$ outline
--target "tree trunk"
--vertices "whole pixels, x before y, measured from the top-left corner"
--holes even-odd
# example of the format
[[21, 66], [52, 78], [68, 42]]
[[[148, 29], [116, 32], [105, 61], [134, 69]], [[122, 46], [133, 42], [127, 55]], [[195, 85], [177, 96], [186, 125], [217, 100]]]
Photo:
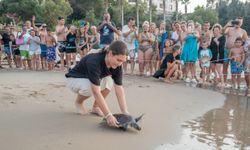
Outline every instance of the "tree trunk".
[[109, 4], [109, 0], [104, 0], [104, 12], [107, 13], [108, 12]]
[[166, 5], [165, 0], [163, 0], [163, 16], [164, 24], [166, 21]]
[[139, 32], [139, 0], [136, 0], [136, 14], [137, 22], [136, 20], [137, 23], [137, 27]]
[[152, 0], [149, 0], [149, 21], [151, 24], [152, 20]]
[[123, 28], [124, 25], [124, 7], [123, 0], [120, 0], [121, 10], [121, 24]]
[[185, 14], [187, 14], [187, 4], [185, 4]]
[[176, 14], [175, 18], [176, 16], [176, 22], [178, 19], [178, 14], [179, 8], [178, 4], [179, 0], [175, 0], [176, 6]]

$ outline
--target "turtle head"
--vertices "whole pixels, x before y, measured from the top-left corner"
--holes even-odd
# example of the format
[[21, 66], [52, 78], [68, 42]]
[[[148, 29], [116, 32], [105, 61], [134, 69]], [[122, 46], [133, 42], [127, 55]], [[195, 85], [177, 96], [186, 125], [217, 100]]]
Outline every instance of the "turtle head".
[[136, 123], [137, 122], [142, 119], [142, 118], [144, 115], [143, 113], [142, 115], [136, 118], [135, 119]]
[[135, 129], [139, 131], [141, 130], [141, 127], [136, 123], [131, 123], [130, 126]]

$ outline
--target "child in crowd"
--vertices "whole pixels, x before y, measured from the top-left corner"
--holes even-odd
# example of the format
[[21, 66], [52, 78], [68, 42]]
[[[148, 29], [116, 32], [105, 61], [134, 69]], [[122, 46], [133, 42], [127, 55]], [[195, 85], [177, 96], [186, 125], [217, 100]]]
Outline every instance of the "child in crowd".
[[[229, 57], [231, 61], [231, 63], [230, 61], [231, 67], [232, 81], [235, 89], [238, 89], [238, 87], [240, 84], [240, 78], [241, 74], [244, 69], [243, 65], [245, 58], [243, 47], [243, 42], [242, 38], [238, 38], [235, 40], [234, 47], [230, 49]], [[237, 83], [236, 81], [237, 79]]]
[[212, 53], [210, 49], [208, 49], [208, 43], [205, 41], [203, 41], [201, 45], [202, 49], [200, 51], [199, 56], [200, 64], [202, 71], [202, 82], [204, 85], [208, 84], [208, 81], [207, 81], [209, 78], [208, 79], [210, 67], [210, 61], [212, 57]]
[[53, 70], [54, 68], [56, 57], [56, 51], [55, 47], [56, 45], [56, 41], [50, 29], [47, 29], [48, 36], [47, 34], [46, 38], [47, 52], [46, 56], [48, 64], [48, 70]]
[[16, 67], [16, 68], [20, 68], [21, 66], [21, 60], [20, 51], [18, 45], [16, 44], [16, 40], [14, 34], [10, 34], [11, 46], [13, 52], [14, 60]]
[[34, 34], [36, 34], [34, 30], [32, 28], [30, 31], [30, 35], [31, 35], [28, 39], [27, 43], [29, 44], [29, 54], [31, 57], [31, 62], [33, 71], [34, 70], [39, 70], [40, 66], [40, 56], [41, 52], [40, 45], [40, 39], [39, 37]]
[[172, 53], [171, 42], [170, 40], [165, 40], [164, 43], [164, 47], [163, 54], [164, 52], [163, 58], [167, 55], [171, 53]]

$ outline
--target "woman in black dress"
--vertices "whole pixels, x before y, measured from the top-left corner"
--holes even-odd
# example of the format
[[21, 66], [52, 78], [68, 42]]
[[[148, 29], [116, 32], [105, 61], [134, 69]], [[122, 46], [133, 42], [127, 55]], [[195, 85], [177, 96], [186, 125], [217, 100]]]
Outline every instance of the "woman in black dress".
[[[210, 48], [212, 52], [211, 67], [212, 72], [215, 73], [215, 80], [218, 86], [224, 86], [223, 73], [223, 69], [224, 55], [224, 51], [225, 43], [226, 39], [224, 35], [222, 35], [222, 29], [221, 25], [217, 24], [216, 23], [213, 27], [213, 33], [214, 35], [211, 41]], [[220, 82], [217, 81], [218, 77]]]

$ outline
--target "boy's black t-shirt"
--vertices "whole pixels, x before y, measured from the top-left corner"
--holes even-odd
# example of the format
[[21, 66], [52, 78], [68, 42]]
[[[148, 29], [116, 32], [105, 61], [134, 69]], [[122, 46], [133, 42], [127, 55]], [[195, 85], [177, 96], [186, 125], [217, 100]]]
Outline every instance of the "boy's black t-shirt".
[[10, 39], [10, 35], [7, 33], [3, 33], [2, 36], [2, 40], [5, 47], [9, 47], [9, 43], [11, 40]]
[[122, 85], [122, 67], [120, 66], [115, 69], [109, 68], [107, 68], [105, 61], [105, 59], [106, 53], [104, 52], [100, 53], [98, 53], [90, 54], [86, 56], [72, 69], [65, 75], [68, 78], [88, 78], [92, 84], [99, 86], [100, 84], [100, 80], [105, 77], [111, 75], [116, 85]]
[[173, 60], [179, 60], [179, 56], [180, 57], [178, 54], [175, 58], [173, 55], [173, 53], [171, 53], [167, 55], [164, 59], [160, 67], [160, 69], [166, 69], [167, 67], [167, 63], [171, 63], [175, 61]]

